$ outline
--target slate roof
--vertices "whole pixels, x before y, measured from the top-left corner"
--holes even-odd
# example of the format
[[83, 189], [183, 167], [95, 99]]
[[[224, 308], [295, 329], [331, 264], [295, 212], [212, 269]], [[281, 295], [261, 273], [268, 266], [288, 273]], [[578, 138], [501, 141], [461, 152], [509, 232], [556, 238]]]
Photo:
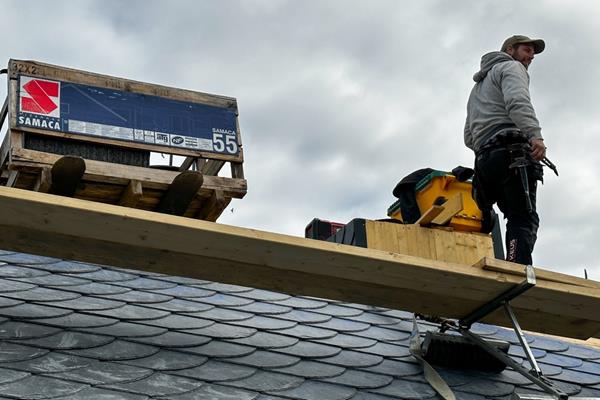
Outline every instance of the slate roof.
[[[438, 397], [424, 379], [421, 368], [408, 352], [408, 340], [412, 325], [412, 314], [396, 310], [284, 294], [225, 284], [62, 260], [26, 254], [0, 251], [0, 399], [141, 399], [342, 400], [434, 399]], [[544, 372], [570, 394], [581, 396], [600, 396], [600, 350], [537, 335], [529, 335], [528, 339]], [[439, 369], [460, 400], [508, 399], [514, 391], [538, 393], [528, 381], [510, 369], [498, 374]], [[510, 330], [478, 323], [473, 330], [486, 336], [511, 341], [511, 357], [523, 362], [523, 354]], [[422, 322], [421, 331], [434, 328]]]

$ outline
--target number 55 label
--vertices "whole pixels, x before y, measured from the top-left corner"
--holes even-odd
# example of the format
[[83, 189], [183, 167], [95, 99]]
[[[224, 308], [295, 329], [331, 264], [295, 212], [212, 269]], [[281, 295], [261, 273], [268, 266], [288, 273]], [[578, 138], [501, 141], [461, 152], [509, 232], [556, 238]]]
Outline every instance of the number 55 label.
[[238, 150], [237, 137], [235, 132], [231, 130], [228, 130], [213, 128], [213, 149], [215, 152], [231, 154], [237, 154]]

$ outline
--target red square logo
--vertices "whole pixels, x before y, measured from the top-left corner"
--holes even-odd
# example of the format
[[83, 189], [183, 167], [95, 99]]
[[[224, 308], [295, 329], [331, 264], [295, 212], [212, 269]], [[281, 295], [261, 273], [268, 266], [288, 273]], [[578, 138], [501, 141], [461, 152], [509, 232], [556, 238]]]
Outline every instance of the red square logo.
[[29, 77], [21, 76], [20, 83], [20, 111], [35, 114], [58, 118], [60, 117], [60, 82]]

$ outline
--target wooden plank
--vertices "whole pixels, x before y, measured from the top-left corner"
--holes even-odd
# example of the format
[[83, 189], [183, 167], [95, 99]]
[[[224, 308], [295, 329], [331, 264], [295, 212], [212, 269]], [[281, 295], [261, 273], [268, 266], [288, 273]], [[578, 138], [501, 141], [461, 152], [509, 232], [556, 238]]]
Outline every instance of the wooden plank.
[[231, 162], [231, 174], [232, 178], [244, 179], [244, 175], [243, 164], [241, 163]]
[[201, 171], [204, 175], [211, 176], [217, 176], [218, 173], [225, 163], [224, 161], [218, 160], [207, 160], [207, 161], [203, 166], [201, 170]]
[[9, 132], [7, 132], [4, 137], [2, 144], [0, 147], [0, 168], [3, 168], [5, 163], [9, 160], [10, 140], [11, 136]]
[[444, 208], [445, 207], [441, 206], [434, 205], [428, 209], [415, 223], [421, 226], [425, 226], [430, 224], [434, 218], [436, 218], [443, 210], [444, 212]]
[[19, 176], [19, 171], [14, 170], [10, 170], [9, 173], [6, 185], [8, 187], [13, 187], [15, 186]]
[[453, 217], [463, 209], [463, 204], [462, 193], [457, 193], [457, 194], [445, 202], [442, 206], [445, 210], [441, 213], [431, 221], [433, 224], [442, 225], [448, 223], [451, 219]]
[[[493, 271], [524, 277], [525, 273], [522, 265], [489, 257], [485, 257], [474, 264], [474, 268], [481, 268], [486, 270]], [[536, 276], [538, 280], [544, 280], [554, 282], [568, 283], [573, 285], [600, 289], [600, 282], [584, 279], [561, 273], [545, 270], [538, 270]]]
[[[144, 187], [165, 190], [179, 172], [131, 166], [127, 166], [94, 160], [86, 160], [86, 172], [83, 179], [94, 181], [127, 185], [131, 179], [142, 181]], [[203, 186], [200, 193], [209, 196], [211, 190], [223, 190], [225, 197], [243, 198], [247, 190], [246, 180], [212, 176], [205, 176]], [[25, 167], [39, 168], [52, 165], [62, 156], [54, 154], [25, 149], [14, 149], [13, 154], [12, 168]]]
[[189, 169], [195, 163], [197, 159], [197, 157], [193, 157], [190, 156], [186, 157], [179, 168], [179, 171], [185, 171]]
[[[370, 249], [354, 247], [202, 221], [4, 187], [0, 187], [0, 230], [0, 248], [37, 254], [218, 281], [292, 293], [350, 301], [449, 317], [461, 317], [521, 281], [522, 277], [473, 267], [465, 264], [449, 263]], [[552, 282], [543, 280], [512, 303], [524, 329], [539, 332], [586, 339], [600, 333], [600, 289], [575, 285], [579, 280], [575, 277], [572, 283]], [[506, 317], [499, 311], [483, 321], [507, 326]]]
[[11, 79], [15, 79], [19, 73], [25, 74], [29, 76], [38, 76], [58, 80], [91, 85], [105, 88], [151, 95], [174, 99], [177, 100], [194, 102], [232, 109], [237, 115], [237, 100], [233, 97], [211, 94], [147, 83], [106, 75], [33, 61], [11, 59], [9, 62], [9, 75]]
[[37, 192], [46, 193], [49, 191], [52, 185], [52, 179], [51, 168], [47, 167], [42, 168], [38, 177], [34, 185], [33, 190]]
[[3, 125], [8, 114], [8, 106], [9, 102], [8, 101], [8, 97], [6, 97], [0, 110], [0, 127], [1, 129]]
[[219, 190], [215, 190], [209, 198], [204, 201], [195, 218], [214, 222], [221, 214], [223, 210], [227, 207], [231, 200], [231, 199], [224, 196], [223, 192]]
[[141, 182], [137, 180], [131, 180], [124, 191], [119, 203], [120, 206], [129, 207], [136, 207], [143, 195], [143, 191]]

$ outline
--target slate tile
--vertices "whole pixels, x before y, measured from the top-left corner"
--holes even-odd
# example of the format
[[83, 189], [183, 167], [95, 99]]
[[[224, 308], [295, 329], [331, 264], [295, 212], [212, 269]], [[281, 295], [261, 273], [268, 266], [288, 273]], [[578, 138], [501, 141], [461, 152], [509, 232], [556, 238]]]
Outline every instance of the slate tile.
[[[521, 346], [513, 345], [511, 345], [508, 352], [511, 355], [523, 358], [526, 358], [525, 352]], [[531, 349], [532, 353], [534, 357], [538, 360], [546, 356], [546, 351], [540, 349], [532, 348]]]
[[104, 268], [91, 272], [86, 272], [73, 275], [79, 278], [86, 279], [93, 281], [100, 282], [111, 282], [134, 280], [139, 276], [131, 274], [118, 271], [111, 270], [111, 269]]
[[258, 315], [242, 321], [231, 321], [230, 324], [238, 325], [242, 325], [248, 327], [266, 330], [277, 330], [291, 328], [299, 324], [296, 322]]
[[329, 321], [333, 318], [330, 316], [313, 312], [296, 309], [294, 309], [286, 313], [276, 315], [276, 318], [284, 319], [301, 323], [311, 324], [324, 323]]
[[189, 286], [178, 285], [170, 288], [157, 290], [153, 289], [152, 292], [155, 293], [171, 296], [179, 298], [203, 298], [212, 296], [216, 294], [216, 292], [211, 290], [207, 290], [202, 288]]
[[348, 369], [342, 374], [334, 377], [321, 379], [325, 382], [350, 386], [357, 388], [376, 388], [389, 385], [394, 379], [390, 376], [382, 375], [358, 370]]
[[363, 353], [347, 350], [342, 350], [340, 353], [332, 357], [320, 359], [320, 361], [328, 363], [345, 367], [361, 368], [370, 367], [380, 364], [384, 359], [380, 356]]
[[74, 394], [64, 397], [57, 398], [54, 400], [87, 400], [91, 399], [96, 400], [145, 400], [149, 399], [147, 396], [130, 393], [126, 393], [121, 391], [115, 391], [111, 390], [88, 387]]
[[73, 311], [54, 307], [29, 303], [24, 303], [9, 307], [0, 308], [0, 316], [9, 317], [13, 317], [19, 319], [42, 319], [66, 316], [67, 315], [72, 313]]
[[46, 287], [61, 288], [67, 286], [75, 286], [91, 282], [89, 280], [83, 279], [62, 275], [56, 274], [52, 274], [46, 271], [40, 271], [47, 275], [40, 275], [32, 277], [17, 279], [20, 281], [38, 285]]
[[410, 337], [410, 333], [397, 330], [393, 329], [389, 329], [376, 326], [372, 326], [367, 329], [356, 332], [352, 332], [352, 334], [358, 336], [376, 340], [381, 341], [390, 341], [394, 342], [399, 341], [405, 341]]
[[21, 300], [12, 299], [7, 297], [0, 296], [0, 308], [11, 307], [25, 303], [25, 301]]
[[[564, 382], [553, 381], [553, 383], [561, 389], [565, 393], [570, 396], [577, 394], [581, 391], [581, 386], [573, 384], [569, 384]], [[531, 384], [528, 386], [523, 386], [515, 389], [516, 394], [517, 393], [537, 394], [535, 395], [543, 394], [547, 394], [540, 388], [535, 384]]]
[[[209, 281], [203, 280], [187, 277], [179, 276], [175, 276], [160, 274], [153, 274], [154, 279], [161, 280], [168, 282], [184, 285], [188, 285], [190, 286], [194, 285], [203, 286], [210, 283]], [[147, 272], [143, 273], [147, 275], [152, 275]]]
[[92, 358], [103, 361], [114, 361], [135, 359], [149, 356], [159, 351], [159, 349], [155, 347], [117, 339], [111, 343], [101, 346], [92, 348], [66, 351], [67, 353], [79, 356]]
[[285, 300], [278, 300], [273, 302], [279, 305], [287, 306], [295, 308], [312, 309], [318, 309], [327, 306], [328, 303], [324, 301], [315, 300], [299, 297], [291, 297]]
[[363, 312], [362, 314], [348, 318], [348, 319], [353, 321], [365, 323], [371, 325], [380, 325], [385, 326], [398, 324], [400, 321], [396, 318], [388, 316], [382, 314], [367, 312]]
[[87, 328], [108, 326], [119, 322], [116, 319], [99, 316], [90, 315], [76, 312], [71, 312], [70, 314], [66, 315], [49, 318], [41, 318], [35, 322], [66, 328]]
[[600, 375], [592, 374], [563, 368], [561, 373], [552, 377], [553, 380], [558, 380], [566, 382], [575, 382], [580, 385], [593, 385], [600, 384]]
[[159, 396], [165, 396], [189, 392], [200, 387], [203, 383], [196, 380], [168, 374], [156, 373], [149, 377], [138, 381], [105, 385], [105, 388], [120, 390], [136, 394], [144, 394], [152, 397]]
[[238, 380], [228, 382], [229, 385], [249, 390], [263, 392], [280, 391], [297, 387], [301, 385], [304, 381], [304, 379], [290, 375], [259, 370], [251, 376]]
[[250, 304], [254, 302], [254, 300], [237, 296], [230, 295], [226, 294], [216, 293], [211, 296], [198, 298], [198, 300], [204, 303], [213, 305], [218, 306], [233, 307], [237, 307], [246, 305]]
[[87, 387], [81, 384], [48, 377], [38, 376], [34, 375], [1, 387], [0, 390], [4, 396], [13, 397], [20, 399], [43, 399], [71, 395]]
[[381, 363], [364, 369], [366, 371], [381, 374], [388, 375], [399, 378], [409, 376], [419, 375], [423, 373], [423, 368], [419, 364], [406, 362], [395, 360], [384, 359]]
[[129, 340], [145, 344], [169, 348], [182, 348], [196, 346], [206, 344], [212, 339], [204, 336], [188, 334], [174, 331], [168, 331], [156, 336], [142, 337], [130, 338]]
[[367, 338], [341, 333], [331, 338], [315, 340], [316, 342], [324, 344], [328, 344], [333, 345], [344, 348], [355, 349], [363, 348], [372, 346], [377, 343], [377, 340]]
[[269, 302], [274, 301], [280, 301], [285, 300], [290, 298], [291, 296], [286, 294], [270, 291], [259, 289], [251, 289], [251, 290], [243, 292], [239, 294], [240, 297], [244, 297], [259, 301], [265, 301]]
[[172, 400], [197, 400], [201, 399], [228, 400], [255, 400], [259, 395], [259, 393], [213, 384], [204, 385], [196, 390], [178, 395], [173, 395], [165, 397], [165, 399]]
[[523, 385], [527, 385], [532, 382], [519, 373], [511, 369], [508, 368], [500, 373], [485, 373], [481, 372], [477, 373], [473, 372], [468, 375], [475, 377], [479, 377], [482, 379], [487, 379], [501, 382], [511, 384], [517, 386]]
[[196, 329], [186, 329], [181, 331], [183, 332], [191, 334], [207, 336], [213, 338], [229, 339], [242, 338], [250, 336], [256, 333], [257, 329], [240, 326], [237, 326], [219, 323], [214, 323], [214, 324], [204, 328]]
[[101, 295], [120, 294], [125, 293], [131, 290], [131, 289], [124, 287], [117, 286], [112, 284], [107, 284], [101, 283], [92, 282], [84, 284], [70, 286], [68, 290], [88, 295]]
[[457, 391], [481, 395], [484, 396], [501, 396], [511, 394], [515, 391], [515, 385], [500, 382], [496, 382], [478, 378], [473, 379], [469, 379], [468, 382], [456, 388]]
[[372, 346], [356, 350], [358, 351], [373, 354], [380, 355], [386, 357], [405, 357], [410, 355], [409, 349], [407, 347], [386, 343], [380, 342]]
[[206, 311], [214, 308], [215, 306], [202, 303], [194, 301], [179, 299], [172, 299], [168, 301], [149, 304], [148, 307], [155, 308], [172, 312], [188, 312], [192, 313], [195, 312]]
[[121, 301], [129, 303], [134, 303], [143, 304], [154, 307], [155, 302], [159, 304], [173, 299], [173, 297], [156, 293], [136, 290], [131, 290], [125, 293], [111, 294], [103, 294], [102, 297], [106, 299]]
[[285, 396], [293, 399], [304, 400], [310, 400], [314, 399], [325, 400], [344, 400], [349, 399], [355, 395], [356, 390], [352, 388], [335, 385], [327, 383], [310, 381], [306, 381], [300, 385], [301, 386], [286, 390], [277, 392], [278, 395]]
[[293, 309], [290, 307], [284, 306], [268, 303], [256, 301], [252, 303], [240, 306], [236, 306], [235, 309], [241, 311], [257, 314], [273, 315], [282, 314], [290, 311]]
[[60, 331], [60, 329], [50, 327], [26, 322], [12, 321], [8, 321], [0, 324], [0, 339], [18, 339], [37, 338], [51, 335]]
[[113, 318], [117, 318], [121, 320], [151, 320], [165, 317], [170, 315], [170, 312], [136, 305], [127, 304], [117, 308], [106, 310], [90, 310], [89, 313], [105, 316], [109, 316]]
[[581, 346], [573, 344], [569, 344], [569, 349], [560, 354], [567, 356], [578, 358], [586, 360], [596, 360], [600, 359], [600, 350], [595, 348]]
[[35, 347], [25, 346], [19, 344], [6, 342], [2, 341], [4, 342], [0, 342], [0, 363], [4, 363], [8, 362], [28, 360], [42, 356], [48, 352], [48, 350], [42, 349], [36, 349]]
[[328, 378], [340, 375], [346, 371], [346, 368], [315, 361], [307, 360], [300, 360], [298, 363], [285, 367], [274, 368], [274, 372], [278, 372], [292, 375], [310, 379], [313, 378]]
[[584, 363], [581, 359], [577, 358], [569, 357], [557, 354], [558, 353], [547, 353], [545, 357], [542, 359], [544, 364], [549, 364], [562, 367], [563, 368], [575, 368], [580, 366]]
[[65, 291], [39, 287], [35, 287], [31, 289], [22, 291], [3, 293], [4, 296], [20, 300], [43, 303], [46, 302], [54, 302], [77, 299], [82, 295]]
[[137, 381], [149, 377], [155, 371], [128, 365], [110, 362], [95, 362], [87, 366], [80, 368], [59, 373], [52, 374], [53, 377], [64, 379], [70, 381], [78, 382], [93, 385], [97, 385]]
[[252, 376], [257, 370], [251, 367], [213, 360], [209, 360], [204, 364], [198, 367], [182, 370], [172, 371], [171, 374], [190, 377], [204, 381], [213, 382], [221, 382], [241, 379]]
[[133, 338], [154, 337], [163, 334], [168, 331], [166, 328], [158, 327], [126, 322], [118, 322], [107, 326], [102, 326], [86, 328], [80, 328], [79, 330], [92, 333], [106, 335], [123, 338]]
[[109, 336], [93, 335], [93, 334], [70, 331], [62, 331], [53, 335], [40, 338], [28, 339], [20, 340], [19, 343], [54, 350], [77, 349], [82, 349], [100, 346], [113, 342], [114, 338]]
[[223, 322], [230, 321], [241, 321], [246, 320], [254, 316], [253, 314], [217, 307], [215, 307], [208, 310], [189, 313], [186, 312], [184, 315], [214, 320]]
[[54, 263], [60, 261], [60, 259], [54, 258], [35, 255], [31, 254], [14, 252], [15, 253], [0, 254], [0, 261], [15, 264], [29, 265], [30, 264], [41, 264]]
[[598, 398], [600, 398], [600, 388], [596, 389], [592, 388], [582, 387], [581, 391], [578, 394], [579, 397]]
[[46, 271], [33, 268], [15, 265], [4, 264], [0, 266], [0, 278], [29, 278], [44, 275], [50, 274]]
[[410, 320], [412, 321], [414, 315], [413, 313], [401, 310], [373, 310], [373, 312], [380, 314], [385, 315], [404, 320]]
[[496, 334], [499, 330], [499, 328], [495, 326], [487, 324], [481, 323], [475, 323], [471, 326], [470, 331], [473, 333], [480, 335], [492, 335]]
[[206, 327], [214, 324], [216, 322], [208, 320], [180, 315], [172, 314], [165, 317], [156, 319], [144, 320], [140, 321], [140, 323], [153, 326], [163, 327], [169, 329], [181, 330], [184, 329], [197, 329]]
[[[390, 397], [388, 396], [365, 392], [359, 390], [357, 393], [351, 400], [396, 400], [399, 398], [397, 397]], [[437, 397], [430, 398], [433, 400], [438, 400], [442, 398], [440, 397], [435, 396]], [[458, 398], [457, 398], [457, 400], [463, 400]]]
[[324, 339], [331, 338], [335, 337], [338, 333], [333, 330], [298, 324], [291, 328], [279, 330], [277, 333], [291, 336], [296, 337], [302, 339]]
[[355, 317], [361, 315], [364, 311], [354, 308], [348, 307], [338, 304], [327, 304], [326, 306], [313, 309], [313, 312], [331, 316], [340, 317]]
[[257, 350], [250, 354], [245, 356], [232, 358], [228, 358], [227, 361], [229, 362], [260, 368], [271, 368], [284, 367], [296, 364], [300, 361], [300, 358], [292, 356], [277, 353], [269, 351]]
[[223, 293], [236, 293], [247, 292], [253, 290], [252, 288], [248, 287], [241, 286], [229, 284], [214, 282], [209, 282], [201, 286], [205, 289]]
[[161, 350], [156, 353], [147, 357], [130, 360], [121, 361], [121, 363], [151, 369], [158, 371], [164, 371], [186, 369], [196, 367], [202, 365], [208, 360], [206, 357], [167, 350]]
[[78, 295], [78, 297], [72, 300], [57, 301], [52, 303], [52, 306], [62, 308], [71, 309], [79, 311], [86, 311], [107, 310], [117, 308], [126, 304], [124, 302], [105, 299], [97, 297], [87, 296]]
[[250, 354], [255, 351], [255, 348], [247, 346], [215, 340], [212, 341], [204, 345], [186, 348], [186, 352], [190, 352], [210, 357], [225, 358], [238, 357]]
[[[600, 377], [600, 363], [587, 361], [583, 361], [581, 366], [573, 368], [572, 369], [576, 371], [583, 372], [591, 374], [599, 375]], [[0, 327], [0, 331], [2, 329], [1, 325]]]
[[[545, 376], [553, 376], [562, 373], [562, 368], [559, 366], [547, 364], [538, 361], [538, 365], [542, 372]], [[531, 368], [531, 367], [528, 361], [524, 360], [520, 364], [527, 368]]]
[[328, 321], [321, 323], [311, 324], [312, 326], [339, 331], [340, 332], [356, 332], [363, 331], [369, 328], [372, 325], [345, 319], [337, 318], [333, 318]]
[[135, 279], [119, 281], [112, 282], [113, 285], [126, 287], [131, 289], [149, 291], [149, 290], [166, 289], [175, 287], [177, 284], [172, 282], [168, 282], [164, 280], [160, 280], [141, 277], [135, 277]]
[[404, 380], [394, 379], [392, 383], [384, 387], [373, 389], [368, 389], [367, 391], [378, 394], [387, 395], [403, 399], [426, 399], [434, 396], [436, 393], [429, 384]]
[[[499, 328], [497, 332], [492, 335], [489, 335], [489, 337], [509, 342], [513, 344], [520, 344], [519, 340], [514, 332], [505, 328]], [[528, 343], [532, 343], [534, 339], [531, 335], [526, 335], [525, 337]]]
[[298, 343], [299, 339], [297, 338], [271, 333], [259, 331], [250, 336], [243, 338], [229, 340], [235, 343], [247, 345], [265, 349], [272, 348], [279, 348], [291, 346]]
[[338, 354], [342, 351], [340, 347], [326, 345], [312, 342], [305, 341], [301, 341], [289, 347], [275, 349], [275, 351], [282, 353], [288, 354], [304, 358], [317, 358], [330, 357]]
[[10, 369], [0, 368], [0, 385], [4, 385], [10, 383], [20, 380], [21, 380], [29, 376], [30, 374], [25, 372], [12, 370]]
[[83, 273], [96, 271], [102, 268], [101, 266], [92, 264], [76, 262], [72, 261], [60, 261], [53, 263], [45, 263], [36, 265], [36, 268], [42, 269], [48, 271], [58, 273]]
[[32, 359], [4, 364], [7, 367], [18, 370], [29, 372], [36, 374], [49, 373], [59, 373], [85, 367], [95, 363], [96, 361], [88, 358], [84, 358], [57, 352], [50, 352], [42, 356]]
[[386, 311], [390, 311], [390, 309], [386, 308], [369, 305], [364, 304], [352, 303], [342, 303], [346, 306], [359, 309], [365, 311], [378, 313], [382, 313]]
[[6, 279], [0, 278], [0, 293], [2, 293], [6, 296], [10, 295], [10, 293], [26, 291], [36, 288], [36, 285], [31, 284], [23, 282], [16, 280]]

